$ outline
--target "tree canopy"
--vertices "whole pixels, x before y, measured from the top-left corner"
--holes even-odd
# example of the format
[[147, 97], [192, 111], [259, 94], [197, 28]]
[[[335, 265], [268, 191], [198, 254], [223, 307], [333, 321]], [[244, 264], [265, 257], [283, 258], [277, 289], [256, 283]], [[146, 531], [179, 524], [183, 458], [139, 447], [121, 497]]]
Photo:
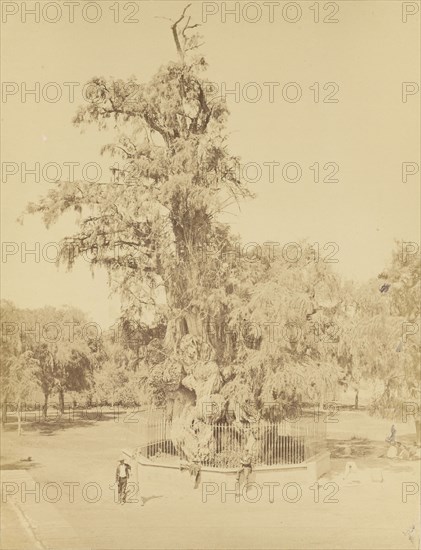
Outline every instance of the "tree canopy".
[[[414, 258], [402, 270], [394, 256], [386, 276], [392, 289], [386, 295], [373, 285], [359, 289], [345, 285], [324, 261], [316, 261], [310, 246], [303, 242], [303, 253], [297, 261], [289, 261], [277, 254], [272, 257], [264, 255], [251, 263], [232, 254], [238, 239], [221, 219], [225, 208], [253, 196], [238, 176], [239, 157], [229, 153], [227, 123], [228, 109], [225, 101], [213, 93], [213, 87], [205, 75], [206, 59], [197, 52], [201, 41], [188, 14], [188, 6], [170, 28], [178, 58], [162, 66], [148, 82], [140, 83], [133, 77], [125, 81], [97, 76], [89, 82], [93, 102], [78, 109], [73, 122], [78, 127], [94, 126], [100, 131], [111, 128], [116, 134], [115, 141], [104, 146], [100, 153], [118, 159], [108, 182], [61, 181], [40, 200], [28, 206], [28, 213], [39, 213], [47, 227], [69, 210], [78, 212], [78, 231], [64, 239], [60, 261], [70, 269], [81, 255], [89, 252], [93, 266], [107, 270], [111, 288], [121, 296], [123, 320], [143, 322], [145, 312], [153, 312], [152, 326], [164, 328], [147, 343], [143, 357], [152, 401], [167, 406], [172, 418], [180, 418], [178, 439], [183, 442], [183, 429], [196, 421], [222, 420], [233, 399], [241, 404], [239, 420], [246, 420], [252, 414], [262, 415], [263, 403], [286, 404], [297, 401], [321, 401], [342, 377], [355, 380], [361, 375], [386, 377], [407, 367], [406, 359], [415, 360], [417, 353], [409, 343], [400, 355], [391, 349], [398, 341], [402, 320], [420, 318], [411, 298], [419, 297], [419, 271]], [[123, 374], [114, 360], [107, 368], [113, 377]], [[203, 414], [209, 402], [217, 403], [216, 414]]]

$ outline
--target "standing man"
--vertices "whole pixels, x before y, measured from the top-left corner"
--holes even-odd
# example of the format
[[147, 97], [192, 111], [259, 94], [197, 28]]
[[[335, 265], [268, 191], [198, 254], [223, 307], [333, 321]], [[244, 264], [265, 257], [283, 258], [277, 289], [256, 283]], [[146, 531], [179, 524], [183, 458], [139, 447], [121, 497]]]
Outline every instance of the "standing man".
[[395, 425], [392, 425], [391, 427], [391, 431], [390, 435], [386, 438], [386, 442], [393, 444], [396, 442], [396, 431]]
[[125, 462], [125, 458], [121, 457], [119, 461], [119, 465], [117, 466], [116, 473], [116, 481], [118, 485], [118, 503], [122, 504], [122, 505], [126, 502], [127, 482], [130, 476], [131, 466]]
[[199, 487], [201, 475], [201, 464], [200, 457], [198, 453], [195, 453], [193, 457], [191, 466], [190, 467], [190, 475], [193, 477], [194, 481], [194, 489], [197, 489]]
[[237, 471], [236, 480], [236, 488], [237, 486], [236, 494], [239, 495], [241, 486], [241, 478], [243, 475], [244, 483], [247, 492], [248, 488], [248, 482], [250, 474], [252, 471], [252, 455], [247, 449], [243, 454], [240, 461], [242, 467]]

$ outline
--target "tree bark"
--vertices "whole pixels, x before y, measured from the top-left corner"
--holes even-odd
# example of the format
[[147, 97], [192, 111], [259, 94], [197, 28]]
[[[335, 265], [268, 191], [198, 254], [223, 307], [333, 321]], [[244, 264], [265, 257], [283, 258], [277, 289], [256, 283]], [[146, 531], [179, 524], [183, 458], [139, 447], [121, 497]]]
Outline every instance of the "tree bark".
[[1, 425], [3, 429], [7, 421], [7, 398], [1, 405]]
[[418, 417], [418, 419], [415, 419], [416, 437], [416, 443], [418, 446], [421, 445], [421, 421]]
[[62, 415], [63, 413], [64, 415], [64, 391], [61, 387], [59, 390], [59, 409]]
[[18, 429], [18, 436], [21, 436], [22, 434], [22, 406], [21, 402], [18, 402], [17, 407], [17, 411]]
[[48, 406], [49, 393], [48, 392], [44, 392], [44, 398], [43, 411], [42, 416], [43, 414], [43, 420], [47, 420]]

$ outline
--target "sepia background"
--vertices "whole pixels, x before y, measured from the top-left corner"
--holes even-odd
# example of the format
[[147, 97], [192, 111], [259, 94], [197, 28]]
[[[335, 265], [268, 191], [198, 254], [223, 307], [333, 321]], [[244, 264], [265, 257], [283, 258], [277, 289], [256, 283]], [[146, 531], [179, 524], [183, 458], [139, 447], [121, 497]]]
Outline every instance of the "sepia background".
[[[78, 107], [89, 102], [84, 85], [94, 77], [150, 82], [160, 67], [178, 58], [170, 28], [188, 2], [115, 0], [43, 2], [2, 1], [1, 195], [2, 273], [1, 404], [2, 544], [5, 550], [123, 548], [286, 548], [379, 548], [419, 550], [419, 468], [421, 453], [419, 364], [420, 100], [420, 5], [418, 1], [378, 0], [219, 2], [193, 1], [189, 13], [203, 36], [201, 51], [209, 65], [206, 75], [229, 105], [227, 151], [241, 158], [242, 178], [257, 198], [226, 206], [221, 216], [242, 243], [238, 267], [224, 257], [233, 240], [210, 232], [202, 239], [200, 217], [176, 211], [181, 200], [212, 222], [214, 203], [199, 204], [191, 190], [199, 178], [200, 200], [225, 192], [225, 177], [197, 177], [196, 153], [206, 149], [205, 160], [216, 171], [226, 159], [215, 132], [224, 132], [224, 121], [197, 137], [194, 126], [179, 155], [173, 138], [163, 164], [163, 194], [173, 230], [166, 241], [166, 218], [155, 204], [159, 224], [144, 232], [135, 252], [156, 251], [164, 268], [151, 279], [149, 262], [132, 263], [128, 252], [117, 288], [129, 304], [121, 318], [120, 297], [110, 295], [105, 269], [98, 268], [93, 278], [89, 258], [79, 258], [71, 272], [54, 264], [59, 241], [77, 231], [78, 214], [69, 209], [47, 230], [38, 214], [21, 217], [28, 203], [46, 195], [56, 179], [69, 179], [111, 182], [117, 159], [99, 155], [103, 146], [116, 140], [121, 126], [98, 133], [95, 123], [82, 132], [71, 123]], [[141, 223], [155, 190], [147, 177], [147, 193], [138, 195], [126, 189], [109, 222], [94, 223], [89, 243], [101, 242], [103, 234], [120, 239], [120, 225]], [[247, 265], [248, 244], [284, 247], [306, 239], [321, 254], [319, 263], [303, 253], [302, 264], [284, 257]], [[177, 132], [182, 125], [173, 115], [174, 105], [181, 106], [184, 123], [194, 102], [185, 97], [184, 74], [171, 71], [158, 102]], [[136, 322], [147, 310], [139, 294], [146, 283], [153, 293], [163, 278], [168, 302], [148, 326]], [[121, 456], [131, 464], [135, 491], [126, 499], [117, 468]], [[107, 216], [120, 200], [111, 184], [101, 201]], [[223, 243], [218, 258], [202, 255], [202, 243]], [[191, 89], [203, 116], [200, 85]], [[86, 329], [97, 322], [103, 333], [91, 336]], [[178, 193], [178, 166], [187, 189]], [[59, 204], [74, 204], [63, 188]], [[181, 97], [171, 102], [174, 81]], [[193, 255], [185, 252], [198, 234]], [[178, 243], [178, 227], [189, 227]], [[75, 337], [60, 329], [76, 326]], [[274, 501], [267, 488], [277, 484]], [[248, 493], [248, 474], [255, 487]], [[119, 320], [118, 330], [105, 331]], [[237, 498], [242, 474], [241, 504]]]
[[[305, 238], [323, 245], [332, 241], [338, 245], [336, 269], [347, 278], [362, 280], [377, 276], [385, 264], [396, 239], [419, 242], [419, 173], [402, 182], [402, 162], [419, 163], [419, 92], [402, 99], [402, 83], [419, 81], [419, 13], [402, 21], [403, 3], [392, 1], [341, 1], [337, 24], [322, 22], [328, 12], [320, 2], [320, 22], [315, 24], [310, 2], [300, 2], [301, 17], [295, 24], [285, 20], [279, 7], [270, 23], [268, 8], [263, 7], [261, 21], [249, 22], [256, 18], [253, 6], [236, 23], [234, 15], [222, 15], [222, 4], [194, 2], [190, 14], [199, 22], [209, 13], [201, 31], [204, 36], [203, 50], [209, 62], [209, 79], [230, 91], [239, 83], [240, 97], [226, 93], [231, 113], [228, 123], [231, 151], [245, 163], [258, 163], [263, 170], [258, 182], [252, 166], [246, 174], [257, 198], [226, 214], [226, 219], [241, 236], [244, 243], [274, 241], [283, 244]], [[80, 9], [75, 10], [74, 23], [69, 23], [66, 10], [55, 24], [42, 19], [37, 24], [31, 16], [22, 24], [21, 13], [3, 16], [2, 33], [2, 81], [14, 84], [16, 92], [2, 96], [2, 241], [17, 243], [19, 251], [2, 257], [2, 296], [25, 308], [69, 303], [90, 313], [95, 321], [109, 326], [119, 313], [118, 298], [110, 299], [105, 274], [98, 271], [91, 279], [88, 263], [81, 260], [70, 275], [43, 258], [42, 247], [71, 233], [76, 218], [68, 214], [47, 231], [38, 216], [26, 217], [22, 226], [16, 221], [28, 202], [45, 193], [51, 185], [43, 180], [42, 169], [49, 163], [58, 163], [66, 174], [63, 162], [79, 162], [74, 177], [81, 178], [81, 166], [94, 161], [102, 166], [102, 180], [108, 181], [113, 160], [98, 156], [100, 147], [110, 139], [90, 128], [83, 134], [70, 123], [78, 105], [83, 104], [82, 87], [91, 76], [127, 77], [135, 73], [140, 82], [148, 80], [159, 65], [176, 56], [166, 18], [176, 18], [185, 2], [137, 2], [136, 24], [121, 21], [130, 11], [121, 9], [117, 24], [111, 2], [101, 2], [102, 15], [95, 24], [82, 19]], [[311, 164], [338, 163], [338, 182], [314, 182]], [[294, 183], [283, 180], [282, 165], [297, 162], [302, 170], [301, 180]], [[302, 98], [293, 104], [281, 96], [285, 84], [296, 82], [302, 90]], [[337, 103], [323, 103], [323, 84], [330, 82], [338, 83]], [[47, 83], [58, 83], [63, 96], [54, 103], [41, 92]], [[24, 178], [21, 162], [29, 170], [40, 162], [40, 182], [30, 173]], [[271, 182], [263, 162], [279, 162]], [[320, 82], [320, 100], [316, 104], [311, 86]], [[15, 163], [19, 170], [13, 176], [5, 170], [5, 163]], [[32, 250], [40, 242], [41, 258], [22, 252]], [[33, 89], [38, 81], [40, 88], [39, 97], [21, 91]], [[79, 83], [70, 102], [68, 82]], [[275, 83], [273, 102], [269, 97], [268, 82]], [[261, 98], [254, 102], [254, 89], [261, 89]], [[54, 87], [49, 87], [50, 98], [54, 98]], [[229, 2], [226, 9], [233, 9], [235, 2]]]

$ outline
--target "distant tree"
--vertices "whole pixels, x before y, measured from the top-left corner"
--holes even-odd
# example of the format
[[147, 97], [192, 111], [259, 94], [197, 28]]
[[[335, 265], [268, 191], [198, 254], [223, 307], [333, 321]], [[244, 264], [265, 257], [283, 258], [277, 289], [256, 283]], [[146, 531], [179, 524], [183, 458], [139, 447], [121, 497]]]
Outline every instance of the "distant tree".
[[49, 347], [46, 343], [42, 343], [33, 343], [31, 347], [34, 356], [38, 362], [38, 367], [34, 373], [34, 376], [44, 396], [44, 402], [42, 408], [43, 419], [46, 419], [47, 415], [49, 398], [53, 391], [56, 385], [55, 370], [55, 364]]
[[18, 424], [18, 435], [22, 435], [22, 412], [24, 403], [31, 397], [35, 388], [35, 384], [34, 373], [38, 365], [37, 361], [33, 356], [32, 352], [26, 351], [15, 357], [8, 358], [8, 378], [6, 388], [6, 395], [16, 403], [16, 407]]
[[97, 403], [105, 402], [113, 406], [117, 403], [128, 405], [139, 403], [140, 400], [144, 402], [146, 398], [147, 373], [144, 362], [138, 358], [136, 351], [126, 347], [121, 344], [111, 342], [105, 339], [104, 344], [105, 356], [103, 362], [95, 370], [93, 376], [92, 392], [94, 399]]
[[12, 302], [2, 299], [0, 308], [1, 316], [0, 364], [0, 381], [1, 401], [2, 427], [7, 420], [7, 412], [8, 402], [12, 399], [13, 391], [13, 385], [11, 382], [11, 367], [13, 363], [24, 351], [22, 346], [19, 327], [21, 319], [20, 312]]
[[[383, 388], [378, 395], [374, 396], [371, 405], [372, 412], [390, 418], [402, 420], [406, 405], [414, 404], [410, 410], [416, 410], [420, 400], [420, 363], [421, 357], [419, 341], [420, 335], [420, 253], [405, 254], [405, 244], [399, 241], [393, 250], [389, 264], [377, 279], [355, 288], [353, 313], [349, 318], [342, 345], [342, 356], [348, 358], [349, 376], [355, 378], [355, 370], [361, 378], [374, 380]], [[419, 434], [419, 419], [416, 423]]]
[[93, 393], [96, 402], [106, 402], [114, 406], [114, 404], [122, 400], [125, 385], [127, 384], [129, 367], [127, 355], [127, 351], [118, 344], [108, 344], [106, 347], [106, 357], [99, 368], [94, 372], [93, 379]]
[[[93, 348], [95, 338], [89, 338], [89, 334], [84, 329], [88, 321], [83, 313], [75, 308], [67, 307], [59, 309], [50, 307], [34, 310], [16, 308], [9, 304], [2, 304], [3, 321], [2, 326], [2, 349], [4, 353], [4, 357], [17, 359], [24, 353], [30, 353], [30, 357], [36, 362], [36, 368], [31, 369], [31, 374], [44, 394], [43, 414], [46, 418], [49, 398], [54, 391], [58, 392], [60, 412], [64, 412], [64, 391], [81, 391], [89, 386], [92, 371], [91, 362], [95, 356], [95, 352]], [[2, 370], [2, 376], [5, 380], [6, 387], [10, 388], [10, 376], [9, 369], [11, 363], [6, 361]]]
[[392, 257], [383, 273], [378, 276], [383, 283], [381, 289], [387, 284], [388, 291], [380, 293], [387, 299], [390, 313], [388, 331], [389, 335], [393, 327], [397, 327], [384, 349], [386, 358], [385, 365], [385, 390], [382, 396], [375, 402], [375, 407], [384, 412], [392, 410], [402, 418], [402, 410], [410, 400], [418, 409], [418, 416], [416, 424], [418, 437], [420, 441], [420, 412], [419, 408], [421, 393], [421, 348], [420, 344], [421, 328], [421, 255], [418, 244], [398, 241], [392, 253]]
[[397, 241], [391, 255], [391, 258], [386, 268], [378, 277], [382, 283], [380, 286], [380, 293], [387, 295], [390, 299], [390, 307], [392, 315], [400, 315], [410, 322], [420, 319], [421, 299], [421, 265], [419, 244], [411, 242]]

